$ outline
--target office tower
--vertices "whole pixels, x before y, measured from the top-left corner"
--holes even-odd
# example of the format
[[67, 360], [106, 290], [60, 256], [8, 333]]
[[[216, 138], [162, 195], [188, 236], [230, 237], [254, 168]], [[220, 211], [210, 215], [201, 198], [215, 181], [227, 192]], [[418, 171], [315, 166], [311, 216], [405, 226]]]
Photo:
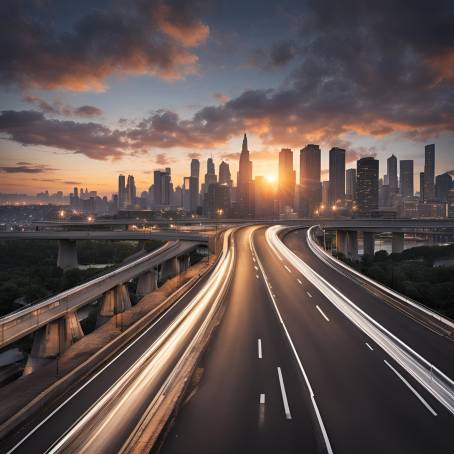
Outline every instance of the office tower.
[[424, 172], [420, 172], [420, 202], [424, 202], [425, 198], [425, 176]]
[[357, 201], [358, 211], [360, 215], [370, 215], [372, 211], [378, 209], [379, 196], [378, 191], [379, 169], [379, 161], [370, 156], [357, 161]]
[[322, 184], [322, 208], [325, 208], [329, 206], [329, 181], [323, 181]]
[[294, 208], [294, 194], [296, 181], [295, 172], [293, 169], [293, 153], [291, 149], [282, 149], [279, 154], [279, 173], [278, 192], [279, 208], [280, 212], [285, 212]]
[[165, 171], [159, 170], [154, 170], [154, 181], [153, 190], [154, 200], [154, 204], [158, 206], [166, 205], [170, 205], [171, 201], [171, 193], [173, 193], [173, 190], [171, 182], [171, 172], [170, 168], [166, 168]]
[[182, 204], [183, 208], [186, 212], [190, 212], [190, 178], [192, 177], [184, 177], [183, 180], [182, 200]]
[[126, 206], [134, 206], [136, 202], [136, 188], [134, 178], [134, 176], [130, 175], [128, 175], [126, 187], [126, 193], [125, 202]]
[[125, 180], [125, 176], [121, 174], [118, 178], [118, 208], [121, 208], [120, 209], [125, 207], [126, 199], [126, 191]]
[[454, 189], [452, 189], [448, 192], [447, 201], [447, 216], [452, 219], [453, 217], [454, 219]]
[[193, 159], [191, 160], [191, 164], [190, 166], [191, 172], [190, 176], [196, 178], [196, 183], [197, 201], [197, 205], [198, 203], [198, 195], [200, 191], [199, 187], [200, 177], [200, 163], [198, 159]]
[[240, 217], [249, 217], [253, 215], [252, 184], [252, 162], [249, 158], [249, 153], [246, 133], [244, 135], [239, 163], [239, 170], [237, 176], [237, 189], [238, 213]]
[[389, 188], [391, 192], [397, 192], [398, 188], [397, 162], [397, 158], [393, 155], [387, 159], [387, 172], [388, 182]]
[[199, 196], [198, 185], [199, 181], [198, 177], [194, 177], [193, 176], [189, 177], [189, 211], [193, 213], [195, 213], [197, 210], [199, 200]]
[[322, 197], [321, 178], [321, 155], [320, 146], [313, 144], [309, 144], [300, 151], [300, 195], [299, 202], [300, 210], [303, 216], [312, 215], [316, 209], [318, 209], [320, 205]]
[[449, 191], [452, 189], [452, 183], [453, 181], [451, 175], [448, 173], [444, 173], [444, 174], [436, 176], [435, 191], [437, 201], [442, 203], [446, 203], [447, 201]]
[[402, 197], [413, 197], [414, 193], [414, 173], [413, 166], [414, 168], [413, 160], [400, 160], [400, 192]]
[[425, 155], [424, 178], [424, 196], [423, 201], [432, 201], [435, 197], [434, 179], [435, 177], [435, 144], [425, 145]]
[[207, 172], [205, 175], [205, 193], [207, 193], [210, 184], [216, 184], [217, 182], [217, 177], [215, 171], [215, 166], [212, 158], [208, 158], [207, 163]]
[[266, 177], [262, 176], [256, 176], [254, 185], [255, 191], [255, 218], [269, 218], [277, 214], [275, 211], [275, 204], [276, 195], [275, 186]]
[[350, 168], [352, 169], [347, 169], [346, 174], [346, 198], [351, 201], [355, 201], [356, 199], [356, 183], [357, 177], [355, 168]]
[[220, 165], [219, 166], [219, 183], [231, 187], [233, 184], [229, 167], [229, 164], [223, 161], [222, 161]]
[[209, 185], [207, 195], [207, 211], [208, 217], [213, 218], [224, 218], [230, 216], [230, 207], [231, 203], [230, 198], [230, 189], [227, 185], [223, 185], [218, 183], [213, 183]]
[[329, 151], [329, 179], [330, 183], [329, 188], [329, 202], [330, 206], [334, 206], [337, 204], [343, 204], [345, 197], [345, 150], [340, 148], [334, 147]]

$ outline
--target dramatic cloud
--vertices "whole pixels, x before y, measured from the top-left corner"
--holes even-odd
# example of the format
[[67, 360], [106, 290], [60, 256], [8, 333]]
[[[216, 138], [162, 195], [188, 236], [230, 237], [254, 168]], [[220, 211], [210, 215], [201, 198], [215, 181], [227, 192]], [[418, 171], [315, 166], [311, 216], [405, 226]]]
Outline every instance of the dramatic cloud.
[[14, 166], [4, 166], [0, 167], [0, 172], [7, 173], [19, 173], [34, 174], [45, 173], [57, 170], [48, 166], [39, 164], [35, 165], [28, 163], [23, 162], [19, 162]]
[[191, 152], [187, 154], [188, 158], [191, 159], [199, 159], [201, 158], [201, 154], [197, 152]]
[[105, 8], [92, 8], [89, 13], [78, 18], [72, 27], [64, 31], [58, 29], [52, 19], [53, 8], [51, 4], [27, 1], [3, 0], [0, 5], [0, 14], [4, 25], [0, 30], [0, 83], [16, 85], [22, 87], [38, 87], [46, 89], [93, 90], [104, 90], [106, 77], [117, 74], [156, 75], [166, 78], [178, 78], [194, 71], [198, 57], [186, 48], [196, 46], [208, 37], [209, 28], [195, 16], [196, 6], [183, 0], [117, 1]]
[[161, 153], [156, 155], [154, 160], [156, 164], [164, 166], [164, 165], [168, 165], [176, 161], [174, 160], [176, 159], [170, 158], [164, 153]]
[[293, 60], [297, 56], [298, 50], [294, 41], [290, 40], [280, 40], [271, 45], [270, 49], [257, 49], [251, 54], [250, 63], [255, 66], [265, 69], [276, 68], [285, 66]]
[[67, 117], [83, 117], [88, 118], [100, 116], [104, 113], [102, 110], [94, 106], [89, 105], [85, 105], [75, 108], [63, 103], [59, 100], [55, 100], [50, 103], [44, 99], [37, 96], [28, 95], [24, 97], [24, 101], [33, 104], [39, 108], [42, 112], [50, 114], [66, 116]]

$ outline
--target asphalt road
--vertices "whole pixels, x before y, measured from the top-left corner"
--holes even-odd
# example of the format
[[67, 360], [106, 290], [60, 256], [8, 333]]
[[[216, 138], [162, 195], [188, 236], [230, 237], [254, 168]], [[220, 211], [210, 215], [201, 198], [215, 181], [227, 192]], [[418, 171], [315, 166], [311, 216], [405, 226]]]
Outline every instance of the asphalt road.
[[[83, 414], [89, 410], [101, 397], [150, 347], [172, 323], [175, 319], [192, 300], [209, 277], [208, 274], [175, 304], [168, 309], [162, 317], [145, 329], [137, 333], [134, 339], [139, 339], [135, 343], [131, 341], [128, 345], [129, 349], [123, 349], [121, 353], [116, 355], [101, 372], [89, 383], [81, 383], [80, 386], [84, 386], [83, 390], [69, 400], [57, 411], [53, 413], [56, 408], [76, 390], [73, 390], [53, 405], [34, 417], [18, 432], [1, 441], [0, 446], [0, 452], [7, 452], [19, 442], [24, 440], [13, 452], [18, 453], [44, 453], [71, 428]], [[102, 432], [100, 436], [109, 437], [109, 452], [117, 452], [129, 435], [142, 415], [161, 383], [157, 383], [153, 389], [147, 389], [144, 401], [136, 402], [137, 406], [134, 415], [127, 414], [122, 424], [114, 429], [114, 436], [111, 430]], [[40, 424], [41, 424], [34, 432], [29, 433]]]
[[[224, 318], [200, 366], [203, 370], [201, 381], [179, 413], [162, 449], [162, 453], [287, 452], [316, 452], [325, 446], [320, 436], [320, 426], [314, 416], [307, 387], [285, 332], [285, 327], [314, 392], [317, 404], [333, 453], [452, 453], [452, 438], [453, 416], [370, 339], [347, 319], [315, 286], [271, 250], [265, 239], [265, 229], [259, 229], [253, 237], [258, 258], [255, 263], [248, 242], [250, 228], [241, 230], [236, 239], [239, 252], [237, 266]], [[330, 269], [331, 275], [327, 278], [358, 305], [367, 297], [350, 281]], [[322, 264], [306, 247], [303, 232], [287, 238], [288, 244], [322, 275]], [[292, 420], [286, 419], [276, 372], [277, 366], [283, 370]], [[402, 314], [382, 303], [390, 318], [397, 317], [396, 330], [407, 326]], [[431, 337], [424, 326], [409, 320], [415, 325], [404, 334]], [[282, 318], [281, 324], [267, 288], [257, 260], [261, 262], [269, 283], [276, 306]], [[447, 349], [439, 357], [453, 357], [451, 344], [442, 338], [434, 338]], [[257, 341], [260, 337], [263, 347], [263, 359], [257, 357]], [[266, 395], [264, 409], [259, 403], [260, 392]], [[426, 346], [428, 358], [438, 353]]]

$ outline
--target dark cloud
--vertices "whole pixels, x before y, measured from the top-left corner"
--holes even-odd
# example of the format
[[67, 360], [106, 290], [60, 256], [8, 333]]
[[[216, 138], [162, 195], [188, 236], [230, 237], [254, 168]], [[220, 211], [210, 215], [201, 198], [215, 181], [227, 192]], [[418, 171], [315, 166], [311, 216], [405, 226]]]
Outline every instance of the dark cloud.
[[40, 164], [34, 165], [30, 163], [19, 162], [14, 166], [4, 166], [0, 167], [0, 172], [7, 173], [17, 173], [36, 174], [45, 173], [57, 170], [46, 165], [42, 165]]
[[171, 158], [164, 153], [161, 153], [156, 155], [154, 160], [156, 164], [164, 166], [164, 165], [168, 165], [176, 161], [174, 160], [176, 159]]
[[69, 185], [82, 185], [83, 183], [84, 182], [76, 181], [65, 181], [62, 183]]
[[177, 78], [193, 71], [198, 58], [189, 48], [197, 45], [208, 37], [209, 28], [196, 15], [197, 5], [184, 0], [118, 1], [105, 7], [92, 8], [89, 13], [79, 17], [72, 27], [66, 25], [64, 31], [53, 22], [53, 5], [49, 2], [36, 6], [36, 2], [29, 1], [3, 0], [0, 4], [0, 14], [3, 24], [9, 24], [0, 28], [0, 83], [16, 85], [22, 87], [38, 87], [47, 89], [92, 90], [101, 90], [105, 88], [105, 79], [111, 75], [120, 74], [156, 75], [167, 78]]
[[40, 97], [31, 95], [24, 96], [24, 101], [33, 104], [38, 107], [38, 109], [44, 113], [64, 116], [69, 117], [82, 117], [89, 118], [99, 116], [103, 114], [103, 111], [96, 106], [86, 105], [74, 108], [58, 100], [56, 100], [49, 102]]
[[187, 154], [188, 158], [193, 159], [200, 159], [202, 155], [200, 153], [196, 152], [191, 152]]

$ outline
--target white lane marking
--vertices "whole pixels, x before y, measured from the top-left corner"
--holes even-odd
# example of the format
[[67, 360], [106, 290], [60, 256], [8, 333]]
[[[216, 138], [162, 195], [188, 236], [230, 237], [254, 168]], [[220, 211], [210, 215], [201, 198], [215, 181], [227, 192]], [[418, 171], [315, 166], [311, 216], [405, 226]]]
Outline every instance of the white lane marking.
[[437, 416], [437, 414], [432, 408], [423, 398], [413, 387], [387, 360], [384, 360], [385, 364], [393, 371], [421, 402], [434, 416]]
[[290, 273], [291, 273], [291, 271], [289, 267], [285, 265], [284, 264], [284, 268]]
[[258, 267], [256, 266], [253, 267], [258, 271]]
[[277, 366], [277, 369], [279, 380], [281, 391], [284, 407], [285, 414], [287, 419], [292, 419], [289, 407], [285, 388], [282, 375], [281, 368]]
[[262, 359], [262, 345], [260, 337], [258, 340], [258, 358], [261, 359]]
[[252, 257], [254, 264], [256, 261], [255, 257]]
[[297, 282], [301, 285], [303, 285], [302, 281], [299, 279], [297, 279]]
[[312, 296], [310, 292], [306, 291], [307, 296], [310, 298], [312, 298]]
[[372, 352], [374, 350], [370, 344], [366, 342], [365, 344]]
[[257, 262], [265, 281], [266, 286], [275, 310], [286, 336], [296, 360], [304, 379], [310, 395], [311, 400], [324, 441], [326, 448], [327, 454], [333, 454], [332, 447], [317, 404], [314, 393], [307, 375], [300, 358], [297, 352], [290, 335], [281, 315], [276, 303], [275, 296], [272, 292], [267, 277], [260, 260], [256, 254], [255, 247], [252, 241], [252, 236], [255, 232], [250, 237], [250, 245], [253, 249], [257, 258]]
[[260, 395], [260, 404], [265, 404], [265, 395], [266, 394], [262, 393]]
[[318, 305], [316, 305], [316, 308], [325, 319], [328, 323], [330, 321], [328, 317], [326, 315]]
[[256, 274], [256, 278], [259, 279], [259, 276], [260, 275]]

